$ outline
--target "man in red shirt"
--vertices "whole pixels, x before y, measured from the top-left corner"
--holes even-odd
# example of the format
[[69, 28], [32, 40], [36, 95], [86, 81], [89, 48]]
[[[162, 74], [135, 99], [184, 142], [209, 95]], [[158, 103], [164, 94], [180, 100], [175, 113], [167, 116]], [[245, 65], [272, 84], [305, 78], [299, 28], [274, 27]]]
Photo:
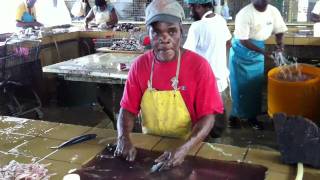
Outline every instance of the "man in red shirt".
[[142, 128], [144, 133], [170, 137], [182, 138], [186, 140], [184, 144], [175, 150], [164, 152], [155, 162], [163, 164], [162, 168], [170, 168], [181, 164], [189, 151], [194, 147], [205, 139], [214, 125], [215, 115], [223, 112], [223, 103], [218, 91], [215, 78], [210, 66], [204, 58], [194, 52], [181, 48], [182, 32], [182, 27], [181, 22], [184, 17], [184, 11], [180, 4], [175, 0], [155, 0], [146, 8], [146, 22], [151, 41], [152, 49], [136, 59], [130, 69], [123, 96], [121, 103], [121, 108], [117, 124], [118, 136], [117, 147], [115, 151], [115, 156], [121, 156], [130, 161], [135, 159], [136, 151], [130, 139], [129, 135], [133, 128], [135, 117], [140, 113], [142, 117]]

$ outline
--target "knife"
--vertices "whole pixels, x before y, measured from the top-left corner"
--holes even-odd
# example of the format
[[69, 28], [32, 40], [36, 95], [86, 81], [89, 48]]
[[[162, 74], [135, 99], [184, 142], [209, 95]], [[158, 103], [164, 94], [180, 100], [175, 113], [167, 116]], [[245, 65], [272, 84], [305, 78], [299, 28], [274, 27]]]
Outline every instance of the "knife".
[[78, 136], [70, 139], [64, 142], [57, 146], [50, 147], [50, 149], [58, 149], [68, 146], [79, 143], [89, 140], [96, 138], [97, 135], [95, 134], [87, 134], [79, 136]]
[[153, 165], [150, 170], [150, 173], [153, 173], [162, 171], [163, 168], [165, 164], [164, 162], [160, 162], [158, 163]]
[[159, 172], [163, 170], [164, 168], [168, 169], [168, 167], [166, 167], [167, 162], [171, 159], [172, 155], [172, 152], [167, 152], [166, 151], [167, 155], [165, 159], [165, 161], [163, 161], [159, 162], [151, 167], [150, 172], [151, 173]]

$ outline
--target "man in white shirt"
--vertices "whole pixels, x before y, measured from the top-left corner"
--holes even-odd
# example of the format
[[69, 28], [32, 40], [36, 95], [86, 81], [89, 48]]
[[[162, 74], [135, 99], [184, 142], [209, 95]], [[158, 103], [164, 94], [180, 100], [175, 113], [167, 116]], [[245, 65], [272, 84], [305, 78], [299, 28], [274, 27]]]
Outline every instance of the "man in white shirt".
[[311, 13], [311, 21], [315, 22], [313, 29], [314, 35], [316, 37], [320, 37], [320, 1], [317, 1]]
[[262, 88], [264, 80], [264, 57], [270, 54], [264, 50], [264, 41], [269, 38], [274, 33], [276, 37], [276, 47], [278, 51], [283, 51], [283, 33], [288, 30], [279, 11], [272, 5], [268, 4], [268, 0], [251, 0], [251, 3], [240, 10], [238, 14], [236, 15], [234, 37], [232, 40], [232, 46], [230, 49], [229, 64], [231, 89], [232, 107], [230, 122], [231, 127], [240, 128], [240, 122], [239, 118], [243, 118], [248, 119], [248, 123], [255, 129], [263, 130], [263, 125], [257, 121], [256, 116], [261, 113], [261, 104]]
[[[227, 50], [230, 46], [230, 40], [232, 36], [227, 26], [226, 20], [220, 15], [212, 12], [213, 8], [212, 0], [185, 0], [189, 5], [190, 10], [190, 14], [195, 21], [191, 25], [189, 29], [187, 38], [185, 43], [183, 47], [199, 54], [206, 58], [211, 66], [217, 80], [218, 89], [225, 102], [228, 94], [225, 91], [228, 86], [228, 81], [229, 71], [227, 67]], [[226, 125], [226, 120], [225, 115], [216, 116], [216, 118], [220, 119], [216, 121], [215, 127], [210, 136], [219, 137], [224, 129]]]

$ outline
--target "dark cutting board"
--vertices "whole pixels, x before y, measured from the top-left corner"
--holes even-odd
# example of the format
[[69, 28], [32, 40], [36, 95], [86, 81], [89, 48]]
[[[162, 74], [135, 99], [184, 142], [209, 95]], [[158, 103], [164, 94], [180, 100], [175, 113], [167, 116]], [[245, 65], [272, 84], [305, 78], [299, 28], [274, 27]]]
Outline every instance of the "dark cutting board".
[[220, 180], [261, 180], [265, 179], [265, 174], [268, 168], [258, 165], [254, 165], [250, 164], [215, 160], [210, 160], [197, 157], [188, 156], [182, 165], [169, 170], [165, 170], [161, 172], [150, 173], [150, 169], [154, 163], [152, 162], [162, 153], [154, 152], [142, 149], [137, 149], [138, 153], [135, 161], [131, 163], [128, 162], [123, 159], [113, 156], [114, 147], [108, 146], [102, 153], [98, 155], [92, 160], [74, 173], [79, 174], [82, 180], [97, 179], [107, 179], [128, 180], [139, 179], [162, 180], [178, 180], [182, 179], [191, 180], [203, 180], [207, 179]]

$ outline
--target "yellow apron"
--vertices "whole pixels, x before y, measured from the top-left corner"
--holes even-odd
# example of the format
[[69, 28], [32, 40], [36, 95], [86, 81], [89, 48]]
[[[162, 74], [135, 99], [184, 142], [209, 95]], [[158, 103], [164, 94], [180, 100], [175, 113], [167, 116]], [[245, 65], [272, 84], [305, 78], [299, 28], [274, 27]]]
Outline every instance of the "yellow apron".
[[141, 104], [142, 128], [143, 133], [147, 134], [151, 134], [163, 136], [181, 138], [186, 139], [190, 136], [191, 132], [191, 126], [192, 124], [190, 115], [178, 88], [178, 80], [181, 61], [180, 52], [179, 50], [178, 57], [178, 61], [177, 65], [176, 76], [172, 80], [172, 84], [173, 90], [163, 91], [158, 91], [152, 88], [152, 84], [154, 65], [154, 61], [153, 59], [150, 79], [148, 82], [148, 89], [144, 93]]

